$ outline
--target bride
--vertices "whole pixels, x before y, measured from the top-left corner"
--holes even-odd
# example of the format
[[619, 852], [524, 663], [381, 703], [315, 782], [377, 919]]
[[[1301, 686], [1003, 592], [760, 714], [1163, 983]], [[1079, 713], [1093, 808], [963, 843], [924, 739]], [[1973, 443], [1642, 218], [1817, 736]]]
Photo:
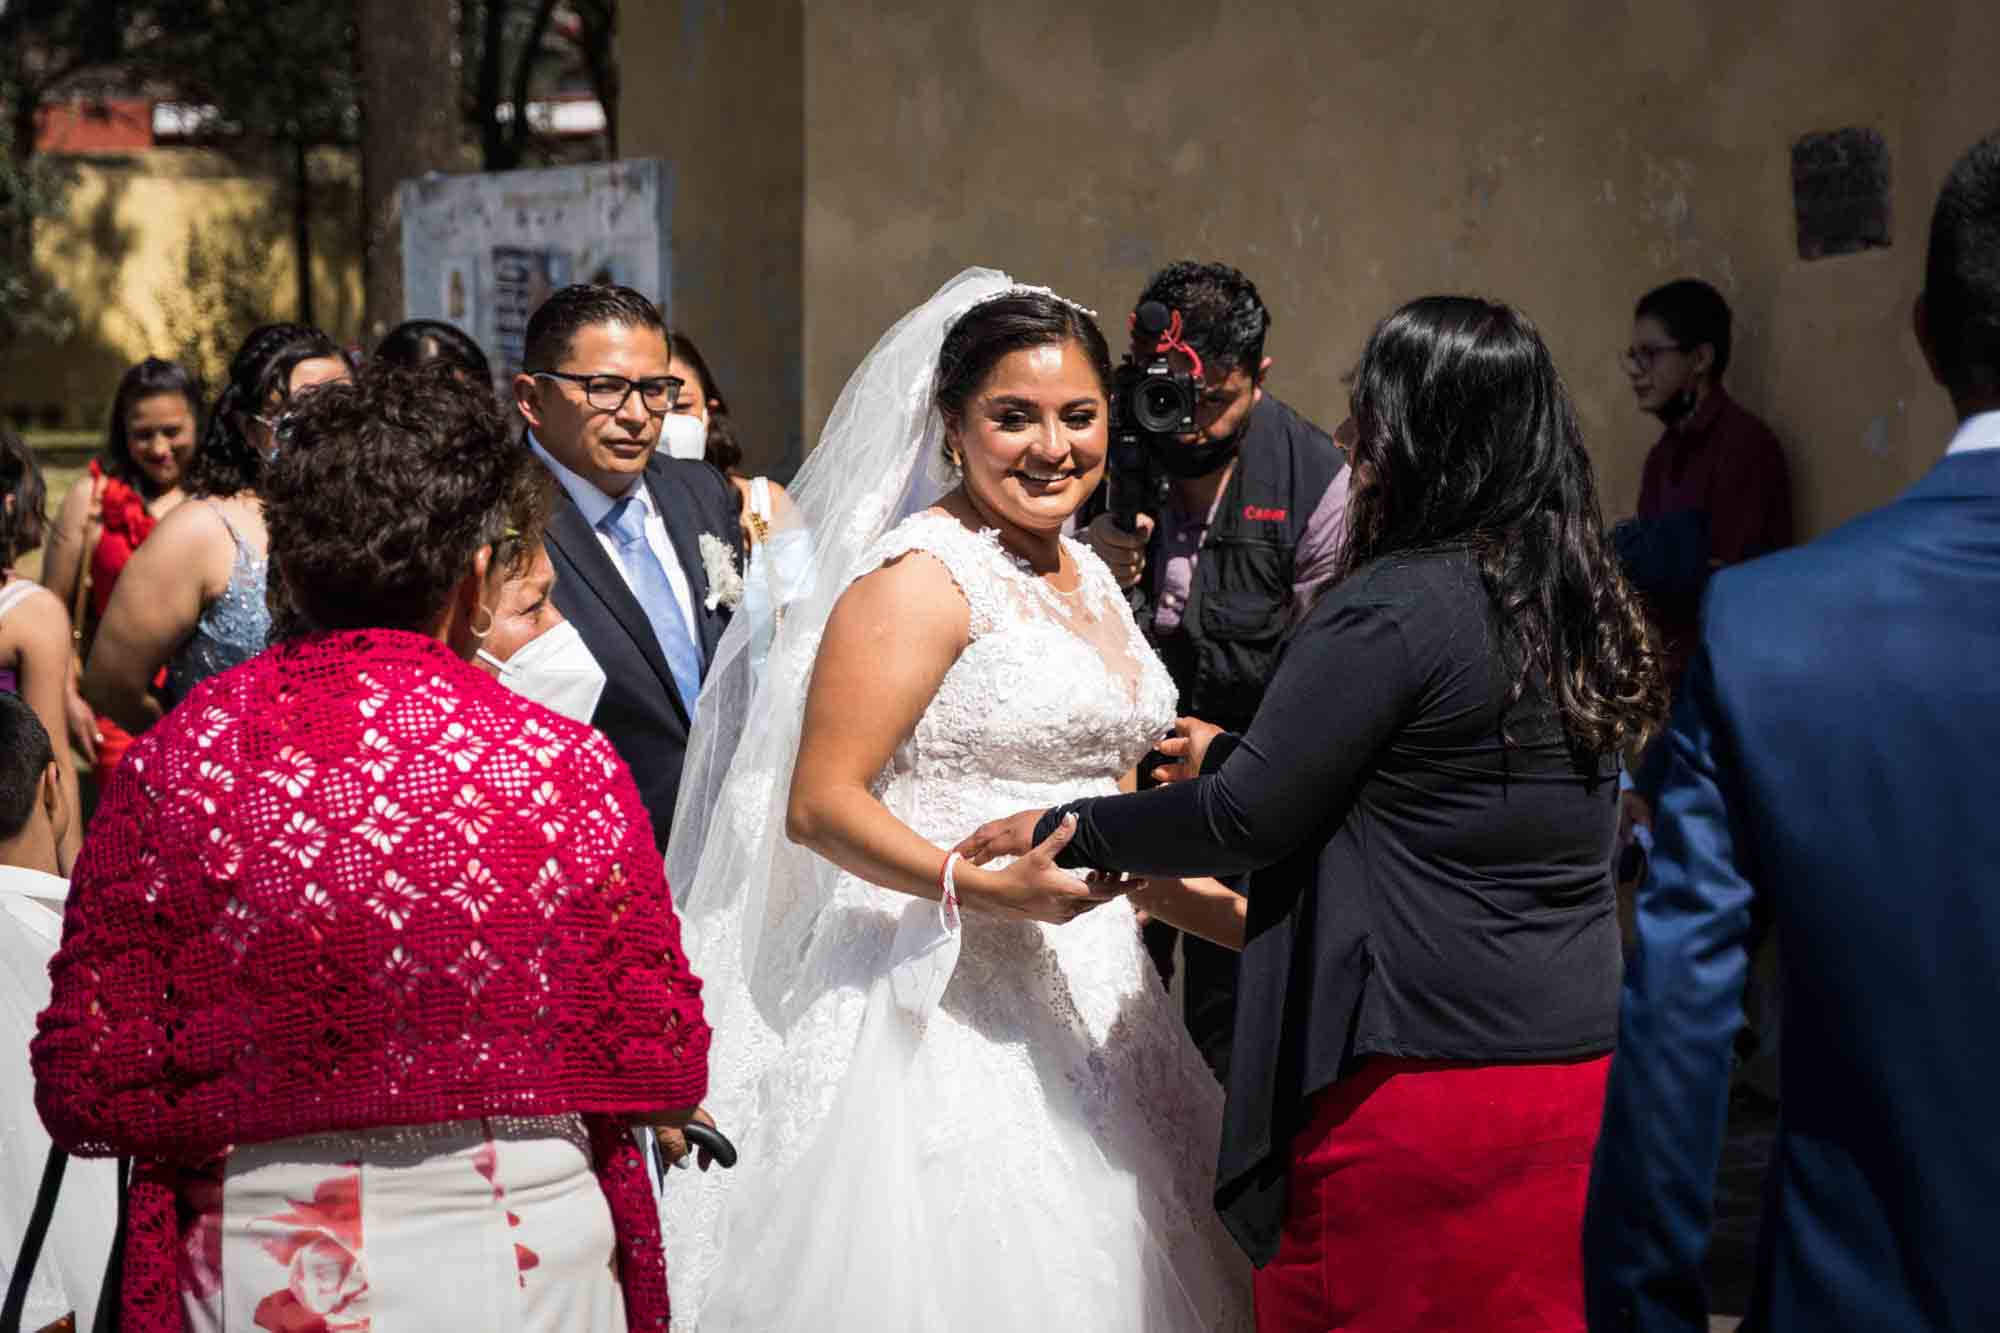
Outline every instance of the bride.
[[814, 547], [812, 586], [786, 609], [762, 677], [750, 670], [741, 623], [723, 641], [702, 699], [667, 861], [714, 1034], [708, 1107], [744, 1148], [736, 1171], [671, 1175], [661, 1208], [678, 1328], [693, 1330], [1211, 1330], [1249, 1327], [1249, 1269], [1210, 1206], [1222, 1097], [1151, 969], [1131, 907], [1110, 885], [1086, 885], [1053, 867], [1064, 832], [1009, 866], [971, 867], [946, 851], [992, 816], [1113, 789], [1172, 723], [1177, 694], [1104, 566], [1061, 528], [1104, 475], [1109, 352], [1090, 311], [987, 270], [968, 270], [893, 327], [850, 381], [791, 492]]

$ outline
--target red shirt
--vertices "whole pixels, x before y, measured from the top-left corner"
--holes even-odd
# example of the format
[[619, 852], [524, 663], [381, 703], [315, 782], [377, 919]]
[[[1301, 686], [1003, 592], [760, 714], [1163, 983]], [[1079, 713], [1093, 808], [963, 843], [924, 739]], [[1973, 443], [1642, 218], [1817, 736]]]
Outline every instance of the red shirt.
[[[1718, 385], [1686, 420], [1668, 428], [1649, 454], [1643, 472], [1637, 517], [1646, 521], [1691, 510], [1707, 513], [1710, 564], [1731, 565], [1793, 544], [1793, 526], [1788, 468], [1777, 438], [1765, 423], [1739, 405]], [[1670, 684], [1677, 684], [1698, 627], [1698, 598], [1674, 604], [1652, 603], [1650, 609], [1666, 644]]]

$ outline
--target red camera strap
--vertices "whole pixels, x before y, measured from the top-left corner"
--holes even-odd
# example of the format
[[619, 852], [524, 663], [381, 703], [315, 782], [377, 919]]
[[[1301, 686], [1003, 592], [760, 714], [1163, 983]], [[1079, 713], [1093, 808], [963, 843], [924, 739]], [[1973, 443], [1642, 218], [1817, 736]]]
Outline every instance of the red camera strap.
[[[1157, 346], [1151, 350], [1156, 354], [1164, 354], [1177, 350], [1183, 353], [1190, 361], [1193, 376], [1198, 383], [1205, 378], [1202, 358], [1183, 338], [1184, 323], [1182, 313], [1178, 310], [1172, 310], [1168, 327], [1159, 337]], [[1136, 312], [1128, 318], [1128, 329], [1136, 330]]]

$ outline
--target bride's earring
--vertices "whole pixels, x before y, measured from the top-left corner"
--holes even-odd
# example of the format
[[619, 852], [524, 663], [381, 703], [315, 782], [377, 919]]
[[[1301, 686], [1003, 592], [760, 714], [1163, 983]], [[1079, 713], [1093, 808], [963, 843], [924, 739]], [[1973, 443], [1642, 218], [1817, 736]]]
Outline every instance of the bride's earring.
[[955, 444], [948, 437], [942, 445], [943, 456], [946, 467], [954, 474], [963, 474], [963, 462], [961, 454]]

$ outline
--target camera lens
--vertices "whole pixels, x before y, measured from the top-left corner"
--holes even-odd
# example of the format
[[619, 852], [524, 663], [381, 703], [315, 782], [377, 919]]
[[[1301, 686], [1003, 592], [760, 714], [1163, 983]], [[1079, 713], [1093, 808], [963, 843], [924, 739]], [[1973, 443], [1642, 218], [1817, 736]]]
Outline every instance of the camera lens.
[[1140, 386], [1136, 395], [1135, 416], [1141, 429], [1154, 434], [1179, 433], [1190, 413], [1190, 405], [1181, 386], [1170, 379], [1154, 379]]

